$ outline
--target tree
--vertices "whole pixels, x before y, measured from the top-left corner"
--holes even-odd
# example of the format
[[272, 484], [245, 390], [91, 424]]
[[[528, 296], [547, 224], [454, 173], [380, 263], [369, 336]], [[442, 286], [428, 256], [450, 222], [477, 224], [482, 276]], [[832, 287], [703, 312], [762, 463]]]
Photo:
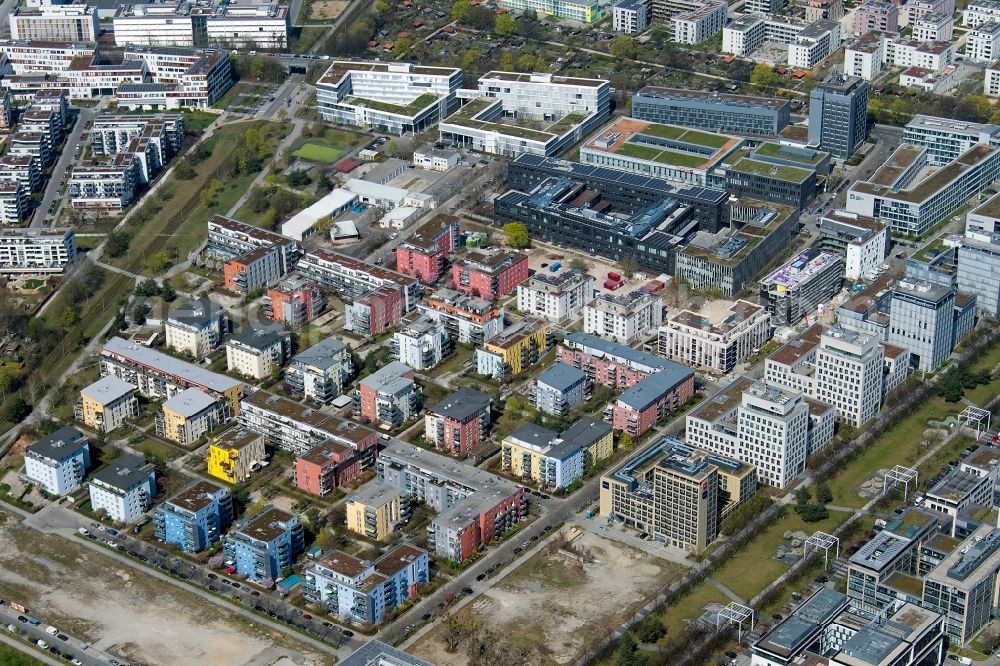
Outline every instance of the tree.
[[618, 658], [616, 662], [617, 666], [640, 666], [643, 662], [642, 656], [638, 653], [636, 643], [630, 632], [625, 632], [619, 642], [619, 647]]
[[288, 173], [286, 177], [286, 181], [288, 185], [297, 188], [301, 188], [310, 184], [312, 180], [308, 173], [304, 170], [297, 169]]
[[478, 60], [480, 55], [478, 51], [471, 49], [464, 51], [462, 62], [462, 69], [469, 71]]
[[808, 504], [811, 499], [811, 489], [807, 486], [801, 486], [795, 491], [794, 496], [797, 505], [801, 506], [802, 505]]
[[393, 49], [395, 57], [404, 57], [413, 49], [413, 43], [412, 39], [405, 37], [396, 39]]
[[496, 17], [494, 13], [482, 5], [470, 6], [466, 12], [465, 17], [465, 24], [477, 30], [484, 31], [491, 31], [493, 30]]
[[629, 450], [634, 446], [634, 441], [630, 434], [626, 433], [622, 433], [619, 439], [619, 448], [623, 450]]
[[133, 310], [132, 316], [133, 322], [137, 325], [141, 325], [145, 323], [147, 315], [148, 315], [151, 309], [149, 305], [145, 303], [139, 303]]
[[465, 20], [468, 11], [470, 6], [468, 0], [457, 0], [452, 4], [451, 14], [451, 18], [455, 21], [461, 22]]
[[633, 256], [629, 255], [622, 258], [619, 262], [619, 267], [621, 271], [625, 276], [630, 277], [638, 270], [638, 263]]
[[17, 398], [4, 409], [2, 416], [3, 420], [9, 423], [19, 423], [32, 413], [32, 409], [23, 398]]
[[637, 53], [637, 49], [634, 40], [630, 35], [622, 34], [617, 36], [613, 39], [609, 49], [611, 54], [617, 58], [628, 59], [634, 59]]
[[519, 55], [517, 62], [517, 69], [522, 72], [531, 72], [536, 70], [536, 59], [534, 55], [526, 53]]
[[391, 4], [386, 0], [376, 0], [375, 7], [376, 11], [380, 14], [388, 14], [391, 10]]
[[196, 172], [189, 160], [186, 158], [178, 161], [174, 169], [174, 175], [181, 180], [188, 180], [192, 179], [196, 176]]
[[157, 274], [165, 272], [173, 263], [170, 256], [166, 250], [159, 250], [148, 258], [147, 265], [149, 269], [152, 273]]
[[386, 145], [386, 152], [391, 156], [395, 156], [399, 150], [398, 143], [394, 140], [389, 140]]
[[833, 495], [829, 486], [825, 481], [817, 485], [816, 496], [817, 501], [825, 505], [833, 501]]
[[261, 213], [266, 210], [270, 205], [268, 194], [264, 190], [259, 187], [254, 187], [250, 192], [248, 199], [248, 204], [253, 212], [257, 213]]
[[465, 626], [449, 612], [443, 619], [442, 623], [443, 633], [443, 639], [445, 643], [445, 648], [447, 652], [454, 652], [469, 636], [469, 627]]
[[655, 643], [667, 633], [660, 619], [655, 616], [650, 616], [638, 626], [635, 633], [639, 642], [644, 643]]
[[116, 258], [124, 255], [128, 250], [131, 238], [128, 232], [113, 232], [108, 235], [106, 240], [105, 249], [109, 257]]
[[136, 296], [147, 297], [159, 295], [161, 290], [160, 286], [154, 279], [150, 278], [140, 283], [136, 288], [135, 292]]
[[62, 312], [60, 319], [60, 323], [64, 329], [72, 328], [71, 327], [78, 322], [78, 313], [72, 305], [67, 305]]
[[511, 247], [518, 248], [527, 248], [530, 244], [530, 239], [527, 228], [523, 223], [506, 223], [502, 228], [506, 241]]
[[164, 280], [161, 290], [160, 295], [162, 299], [166, 302], [171, 302], [175, 300], [177, 296], [177, 292], [170, 283], [166, 280]]
[[750, 82], [754, 85], [764, 88], [769, 88], [773, 86], [776, 78], [772, 68], [764, 63], [758, 63], [751, 72], [750, 77]]
[[334, 184], [325, 172], [321, 172], [317, 180], [317, 191], [320, 193], [327, 193], [332, 191]]
[[493, 30], [498, 36], [507, 36], [516, 35], [518, 27], [516, 21], [510, 13], [504, 13], [496, 17]]
[[513, 55], [509, 52], [505, 51], [501, 53], [498, 62], [498, 68], [502, 71], [512, 71], [514, 67], [513, 66]]

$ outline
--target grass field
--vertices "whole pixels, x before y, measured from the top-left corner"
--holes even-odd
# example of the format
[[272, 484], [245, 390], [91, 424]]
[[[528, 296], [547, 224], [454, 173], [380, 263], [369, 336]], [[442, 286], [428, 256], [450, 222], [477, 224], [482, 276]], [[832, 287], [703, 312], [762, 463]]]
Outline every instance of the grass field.
[[306, 143], [292, 154], [296, 156], [307, 160], [329, 164], [336, 162], [344, 153], [345, 151], [313, 143]]
[[23, 286], [26, 289], [36, 289], [44, 285], [44, 280], [39, 279], [35, 278], [31, 278], [24, 281]]
[[[6, 645], [0, 644], [0, 664], [7, 666], [44, 666], [43, 662]], [[26, 644], [25, 650], [32, 650]]]
[[147, 438], [134, 447], [148, 457], [155, 457], [167, 461], [172, 460], [180, 455], [178, 451], [172, 447], [160, 441], [151, 438]]

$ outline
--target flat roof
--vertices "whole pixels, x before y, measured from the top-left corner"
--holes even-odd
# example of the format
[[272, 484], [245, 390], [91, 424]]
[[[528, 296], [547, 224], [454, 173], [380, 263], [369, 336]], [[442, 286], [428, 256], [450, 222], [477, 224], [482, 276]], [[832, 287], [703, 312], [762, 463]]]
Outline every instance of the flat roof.
[[458, 389], [428, 410], [431, 413], [463, 422], [490, 406], [491, 400], [487, 394], [467, 386]]
[[102, 355], [113, 355], [122, 357], [132, 362], [173, 376], [183, 381], [208, 388], [221, 393], [242, 385], [242, 382], [220, 374], [212, 372], [194, 364], [181, 360], [139, 344], [127, 341], [116, 336], [108, 340], [103, 349]]
[[341, 356], [347, 349], [345, 345], [334, 338], [330, 337], [315, 344], [294, 356], [293, 361], [323, 369], [329, 368], [340, 364], [342, 361], [334, 356]]
[[679, 126], [654, 123], [621, 116], [597, 132], [584, 146], [587, 150], [603, 152], [681, 167], [705, 169], [715, 161], [741, 144], [743, 140], [735, 137]]
[[108, 375], [80, 390], [81, 395], [82, 395], [104, 405], [119, 399], [131, 393], [136, 391], [136, 387], [113, 375]]
[[363, 645], [340, 662], [340, 666], [435, 666], [431, 663], [413, 656], [402, 650], [393, 647], [378, 640], [372, 639]]
[[226, 492], [223, 486], [207, 480], [201, 479], [195, 481], [166, 501], [168, 505], [193, 512], [197, 512], [215, 501], [221, 490]]
[[236, 529], [235, 533], [238, 535], [266, 542], [270, 542], [284, 534], [287, 530], [279, 523], [286, 523], [294, 517], [286, 511], [270, 506], [266, 506], [261, 513]]
[[413, 384], [413, 380], [404, 376], [413, 373], [412, 368], [398, 361], [393, 361], [359, 381], [359, 385], [377, 391], [386, 391], [390, 393], [396, 393]]
[[162, 405], [163, 409], [173, 412], [185, 418], [191, 418], [212, 407], [217, 403], [216, 399], [200, 390], [196, 388], [192, 387], [176, 394]]
[[609, 81], [602, 79], [560, 76], [546, 73], [522, 73], [492, 70], [480, 77], [480, 82], [491, 79], [523, 83], [554, 84], [598, 87], [610, 85]]
[[317, 83], [322, 84], [335, 85], [347, 74], [351, 72], [387, 73], [407, 73], [425, 76], [429, 75], [450, 77], [457, 73], [461, 73], [460, 69], [454, 68], [414, 65], [410, 63], [394, 63], [367, 61], [334, 60]]
[[780, 110], [790, 106], [789, 100], [768, 97], [740, 95], [715, 92], [696, 91], [677, 88], [654, 86], [645, 86], [635, 93], [633, 97], [644, 97], [674, 99], [689, 99], [712, 102], [720, 102], [725, 104], [751, 107], [760, 106]]
[[220, 448], [234, 449], [238, 450], [254, 443], [265, 436], [255, 432], [241, 426], [235, 426], [228, 429], [213, 439], [210, 445]]
[[785, 365], [792, 365], [808, 354], [819, 345], [825, 327], [820, 324], [814, 324], [789, 341], [769, 356], [768, 360]]
[[143, 457], [131, 454], [124, 454], [105, 467], [93, 473], [91, 477], [91, 482], [97, 481], [122, 491], [126, 492], [142, 483], [146, 483], [153, 472], [153, 465], [147, 463]]
[[582, 381], [586, 381], [586, 375], [580, 370], [572, 366], [557, 362], [536, 377], [537, 384], [543, 384], [561, 392], [565, 392], [577, 384]]
[[998, 148], [985, 145], [976, 145], [949, 164], [940, 168], [930, 175], [905, 190], [897, 190], [872, 182], [856, 182], [852, 189], [861, 192], [912, 203], [921, 203], [939, 192], [947, 185], [977, 165], [997, 152]]
[[58, 461], [74, 455], [82, 449], [89, 448], [87, 439], [81, 431], [71, 426], [63, 426], [50, 434], [27, 446], [25, 451], [44, 458]]
[[376, 480], [363, 486], [347, 498], [347, 503], [356, 502], [368, 506], [380, 507], [388, 503], [401, 496], [405, 492], [394, 486]]
[[738, 160], [735, 164], [728, 167], [729, 171], [761, 177], [767, 177], [794, 183], [802, 183], [815, 176], [815, 172], [813, 170], [758, 160], [749, 157]]

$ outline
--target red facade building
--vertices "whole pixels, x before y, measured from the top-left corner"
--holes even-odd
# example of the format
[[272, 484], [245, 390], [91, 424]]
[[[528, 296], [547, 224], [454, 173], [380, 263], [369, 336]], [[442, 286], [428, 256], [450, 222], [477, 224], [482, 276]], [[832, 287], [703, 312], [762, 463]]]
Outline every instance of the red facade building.
[[399, 289], [392, 287], [384, 287], [358, 299], [346, 308], [346, 329], [361, 335], [374, 336], [379, 334], [401, 320], [404, 312], [403, 295]]
[[425, 418], [425, 441], [450, 454], [465, 457], [471, 449], [485, 439], [488, 433], [491, 415], [491, 403], [489, 395], [468, 387], [462, 387], [441, 402], [428, 409]]
[[[316, 495], [322, 496], [326, 495], [360, 475], [361, 471], [361, 458], [356, 451], [347, 446], [332, 441], [328, 441], [315, 447], [296, 459], [294, 473], [295, 484], [298, 489]], [[377, 435], [372, 431], [372, 437], [377, 440]]]
[[401, 273], [415, 277], [427, 284], [435, 284], [444, 273], [448, 256], [458, 249], [459, 237], [459, 218], [450, 215], [438, 214], [418, 229], [396, 249], [396, 270]]
[[476, 295], [488, 300], [494, 300], [514, 291], [518, 285], [529, 277], [528, 256], [513, 252], [500, 251], [489, 255], [478, 252], [471, 253], [452, 267], [452, 279], [455, 289], [467, 294]]

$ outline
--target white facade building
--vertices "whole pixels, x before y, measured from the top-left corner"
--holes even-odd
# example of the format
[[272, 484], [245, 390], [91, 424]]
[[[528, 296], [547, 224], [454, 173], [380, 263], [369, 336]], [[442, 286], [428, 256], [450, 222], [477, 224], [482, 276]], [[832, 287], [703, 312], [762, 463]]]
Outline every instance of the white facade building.
[[152, 500], [156, 493], [156, 485], [153, 465], [147, 463], [139, 456], [126, 454], [107, 466], [94, 473], [89, 482], [89, 495], [93, 512], [104, 510], [110, 519], [122, 523], [129, 523], [135, 520], [152, 506]]
[[985, 23], [1000, 20], [1000, 3], [995, 0], [977, 0], [968, 4], [962, 11], [963, 25], [972, 28], [976, 28]]
[[391, 346], [394, 358], [415, 370], [425, 370], [433, 367], [440, 363], [449, 347], [449, 340], [443, 323], [423, 315], [411, 315], [403, 319], [398, 329], [393, 335]]
[[48, 435], [37, 442], [26, 447], [24, 455], [25, 475], [34, 483], [38, 484], [48, 493], [61, 496], [75, 489], [82, 483], [86, 470], [90, 463], [89, 444], [83, 433], [73, 427], [65, 426]]
[[911, 25], [913, 39], [924, 42], [949, 42], [953, 39], [954, 18], [952, 14], [944, 12], [930, 12], [921, 17]]
[[150, 4], [121, 4], [113, 16], [115, 41], [118, 46], [133, 44], [156, 46], [217, 46], [225, 48], [250, 48], [283, 49], [288, 47], [289, 18], [287, 6], [272, 2], [239, 2], [219, 3], [215, 8], [196, 6], [186, 0]]
[[291, 338], [289, 333], [284, 331], [250, 330], [231, 336], [225, 343], [228, 370], [255, 379], [264, 379], [278, 373], [290, 354], [291, 346]]
[[965, 53], [966, 59], [973, 62], [992, 63], [1000, 57], [1000, 20], [984, 23], [968, 33]]
[[61, 273], [75, 260], [77, 252], [75, 234], [72, 229], [40, 229], [32, 228], [0, 227], [0, 274], [25, 273]]
[[841, 27], [840, 22], [822, 19], [811, 24], [801, 31], [788, 46], [787, 63], [794, 67], [811, 68], [830, 55], [841, 45]]
[[593, 298], [595, 279], [589, 274], [581, 271], [572, 270], [553, 275], [538, 271], [526, 281], [517, 286], [517, 309], [526, 315], [544, 318], [554, 322], [559, 322], [578, 315]]
[[613, 5], [612, 10], [613, 27], [615, 31], [627, 34], [636, 34], [645, 30], [649, 23], [650, 9], [648, 2], [641, 0], [623, 0]]
[[601, 294], [584, 307], [584, 332], [627, 345], [646, 337], [662, 323], [664, 310], [662, 301], [658, 295], [641, 290], [636, 290], [624, 295]]
[[694, 45], [707, 40], [724, 28], [728, 19], [728, 4], [720, 2], [709, 2], [700, 8], [671, 17], [675, 42]]
[[659, 329], [658, 344], [658, 355], [694, 368], [705, 368], [721, 374], [726, 374], [759, 350], [770, 337], [770, 316], [763, 307], [740, 299], [718, 321], [712, 321], [700, 314], [684, 310], [671, 317], [666, 324]]
[[225, 334], [228, 330], [228, 316], [223, 308], [207, 299], [186, 301], [170, 311], [165, 321], [166, 346], [176, 351], [189, 353], [196, 358], [204, 357], [220, 345]]

